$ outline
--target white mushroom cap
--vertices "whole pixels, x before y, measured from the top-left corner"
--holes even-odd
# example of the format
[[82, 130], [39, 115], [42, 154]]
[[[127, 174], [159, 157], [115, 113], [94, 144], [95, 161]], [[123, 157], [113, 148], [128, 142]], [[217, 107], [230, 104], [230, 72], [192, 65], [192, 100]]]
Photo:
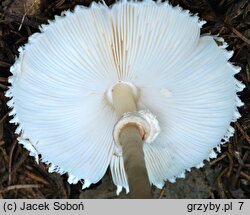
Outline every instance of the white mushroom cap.
[[51, 163], [50, 172], [69, 173], [69, 182], [76, 183], [83, 178], [85, 182], [84, 187], [88, 187], [91, 183], [97, 183], [103, 176], [110, 165], [114, 183], [118, 186], [118, 192], [123, 188], [129, 189], [124, 169], [122, 157], [115, 154], [116, 148], [112, 135], [117, 118], [107, 96], [109, 89], [119, 81], [130, 83], [137, 88], [139, 94], [137, 102], [138, 110], [150, 110], [157, 118], [161, 131], [157, 138], [151, 143], [144, 143], [145, 160], [150, 182], [161, 189], [165, 180], [174, 181], [176, 177], [182, 177], [185, 171], [195, 166], [201, 166], [204, 159], [216, 157], [215, 147], [219, 148], [221, 141], [225, 142], [234, 133], [230, 123], [240, 117], [237, 107], [243, 105], [236, 93], [245, 87], [233, 77], [240, 69], [227, 61], [233, 54], [225, 50], [226, 44], [218, 46], [215, 41], [222, 40], [212, 36], [200, 36], [200, 28], [204, 22], [179, 7], [173, 7], [166, 3], [156, 3], [152, 1], [136, 2], [123, 1], [115, 4], [110, 8], [105, 5], [93, 3], [89, 9], [78, 5], [73, 12], [68, 11], [61, 17], [57, 17], [47, 25], [42, 26], [41, 32], [31, 36], [28, 43], [20, 49], [19, 57], [11, 68], [13, 76], [8, 79], [12, 85], [5, 95], [12, 98], [7, 104], [13, 109], [11, 113], [14, 117], [11, 122], [18, 124], [16, 132], [20, 134], [19, 140], [38, 160], [38, 154], [42, 154], [42, 162]]

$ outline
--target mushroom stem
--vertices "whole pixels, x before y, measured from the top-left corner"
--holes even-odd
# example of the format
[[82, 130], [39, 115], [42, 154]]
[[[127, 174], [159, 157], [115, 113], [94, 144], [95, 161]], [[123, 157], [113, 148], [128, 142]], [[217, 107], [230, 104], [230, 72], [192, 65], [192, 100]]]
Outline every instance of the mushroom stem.
[[114, 86], [112, 90], [112, 94], [113, 106], [114, 106], [117, 117], [120, 118], [124, 113], [128, 112], [132, 112], [136, 111], [136, 105], [131, 88], [128, 84], [120, 83]]
[[[119, 139], [122, 146], [123, 157], [124, 165], [129, 185], [131, 198], [151, 198], [151, 188], [147, 173], [146, 166], [144, 158], [143, 145], [143, 133], [140, 129], [136, 124], [126, 124], [121, 130], [119, 134]], [[117, 117], [120, 118], [124, 113], [137, 111], [136, 105], [131, 88], [128, 84], [119, 83], [113, 87], [112, 94], [113, 103]]]
[[150, 183], [148, 179], [148, 176], [145, 163], [143, 149], [143, 141], [139, 130], [136, 125], [128, 125], [123, 128], [120, 133], [120, 141], [122, 145], [124, 166], [128, 181], [130, 190], [130, 197], [134, 199], [143, 199], [152, 198], [151, 193], [151, 188]]

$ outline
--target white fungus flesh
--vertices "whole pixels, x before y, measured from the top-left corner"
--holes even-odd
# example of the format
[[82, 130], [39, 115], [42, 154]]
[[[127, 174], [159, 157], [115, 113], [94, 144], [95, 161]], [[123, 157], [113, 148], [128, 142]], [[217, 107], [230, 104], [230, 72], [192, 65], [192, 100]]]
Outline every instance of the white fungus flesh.
[[[200, 34], [200, 29], [203, 23], [199, 18], [178, 7], [174, 7], [166, 3], [156, 3], [150, 0], [141, 2], [125, 1], [114, 4], [111, 8], [103, 4], [93, 3], [90, 8], [78, 6], [72, 11], [68, 11], [41, 27], [41, 32], [31, 36], [27, 44], [19, 50], [19, 56], [11, 69], [13, 75], [9, 79], [11, 86], [5, 95], [10, 98], [8, 104], [11, 108], [12, 122], [17, 124], [18, 141], [38, 160], [38, 155], [41, 155], [41, 161], [50, 164], [49, 172], [69, 173], [69, 183], [77, 183], [80, 179], [84, 180], [84, 188], [99, 181], [104, 175], [109, 166], [119, 193], [123, 187], [129, 192], [129, 188], [124, 169], [122, 156], [115, 153], [117, 149], [112, 136], [114, 127], [118, 119], [108, 96], [112, 87], [120, 81], [128, 83], [135, 87], [138, 94], [136, 102], [138, 111], [151, 111], [159, 122], [160, 133], [154, 141], [143, 145], [148, 176], [151, 184], [161, 188], [166, 180], [174, 181], [176, 177], [183, 177], [186, 170], [195, 167], [200, 167], [205, 159], [216, 157], [215, 148], [219, 149], [221, 143], [226, 142], [233, 133], [230, 123], [240, 117], [237, 107], [243, 105], [237, 95], [245, 86], [233, 77], [240, 69], [228, 62], [233, 53], [225, 50], [226, 44], [219, 38]], [[222, 46], [217, 45], [216, 40], [222, 41]]]

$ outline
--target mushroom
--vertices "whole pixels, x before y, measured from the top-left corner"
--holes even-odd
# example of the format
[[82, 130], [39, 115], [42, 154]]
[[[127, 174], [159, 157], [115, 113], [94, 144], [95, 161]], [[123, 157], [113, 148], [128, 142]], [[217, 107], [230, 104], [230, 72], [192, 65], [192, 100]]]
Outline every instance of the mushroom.
[[208, 35], [200, 35], [200, 29], [205, 22], [179, 7], [173, 7], [168, 2], [162, 3], [148, 0], [143, 2], [125, 1], [116, 3], [110, 8], [104, 4], [93, 3], [90, 8], [76, 6], [73, 12], [67, 11], [41, 27], [41, 33], [33, 34], [26, 45], [19, 49], [19, 56], [11, 69], [13, 75], [9, 79], [11, 85], [6, 93], [12, 117], [11, 122], [17, 124], [16, 133], [19, 134], [18, 141], [38, 160], [50, 164], [49, 172], [68, 173], [68, 182], [74, 184], [84, 179], [83, 188], [89, 187], [93, 183], [97, 183], [104, 175], [109, 166], [114, 183], [117, 187], [117, 195], [124, 188], [132, 194], [132, 198], [150, 198], [150, 186], [154, 185], [158, 188], [162, 188], [166, 180], [174, 182], [177, 177], [184, 177], [186, 171], [193, 167], [201, 167], [204, 160], [216, 157], [222, 143], [227, 141], [235, 130], [229, 125], [241, 116], [236, 108], [243, 105], [236, 93], [244, 89], [243, 84], [233, 77], [241, 69], [228, 61], [234, 52], [225, 50], [227, 44], [219, 37]]

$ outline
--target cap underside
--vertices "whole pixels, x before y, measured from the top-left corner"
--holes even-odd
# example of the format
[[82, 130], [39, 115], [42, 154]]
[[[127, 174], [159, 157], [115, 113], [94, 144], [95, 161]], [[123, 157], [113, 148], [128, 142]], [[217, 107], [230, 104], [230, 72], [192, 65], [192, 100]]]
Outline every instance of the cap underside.
[[165, 180], [173, 181], [187, 170], [216, 155], [213, 149], [220, 146], [221, 140], [226, 141], [234, 133], [230, 123], [240, 117], [237, 107], [243, 105], [237, 95], [245, 86], [233, 77], [240, 70], [227, 61], [233, 54], [225, 49], [226, 43], [219, 47], [215, 41], [219, 39], [212, 36], [200, 36], [200, 29], [203, 22], [196, 17], [178, 7], [173, 7], [166, 3], [156, 3], [152, 1], [136, 2], [123, 2], [115, 4], [110, 8], [102, 4], [94, 4], [89, 8], [77, 6], [73, 12], [68, 11], [61, 17], [57, 16], [49, 25], [42, 26], [41, 32], [31, 36], [28, 43], [20, 49], [19, 57], [11, 69], [13, 76], [8, 79], [12, 85], [5, 95], [11, 98], [7, 105], [12, 108], [13, 122], [18, 125], [16, 132], [20, 134], [19, 140], [38, 160], [38, 154], [42, 154], [42, 162], [51, 163], [50, 171], [69, 172], [69, 182], [76, 183], [81, 179], [85, 180], [85, 187], [100, 180], [110, 165], [114, 183], [118, 186], [118, 192], [123, 187], [129, 190], [122, 159], [114, 154], [115, 148], [112, 137], [113, 128], [117, 120], [114, 111], [106, 97], [106, 91], [118, 81], [130, 82], [141, 91], [137, 106], [139, 110], [149, 110], [157, 117], [162, 131], [152, 144], [144, 144], [145, 160], [150, 182], [159, 188], [163, 186]]

